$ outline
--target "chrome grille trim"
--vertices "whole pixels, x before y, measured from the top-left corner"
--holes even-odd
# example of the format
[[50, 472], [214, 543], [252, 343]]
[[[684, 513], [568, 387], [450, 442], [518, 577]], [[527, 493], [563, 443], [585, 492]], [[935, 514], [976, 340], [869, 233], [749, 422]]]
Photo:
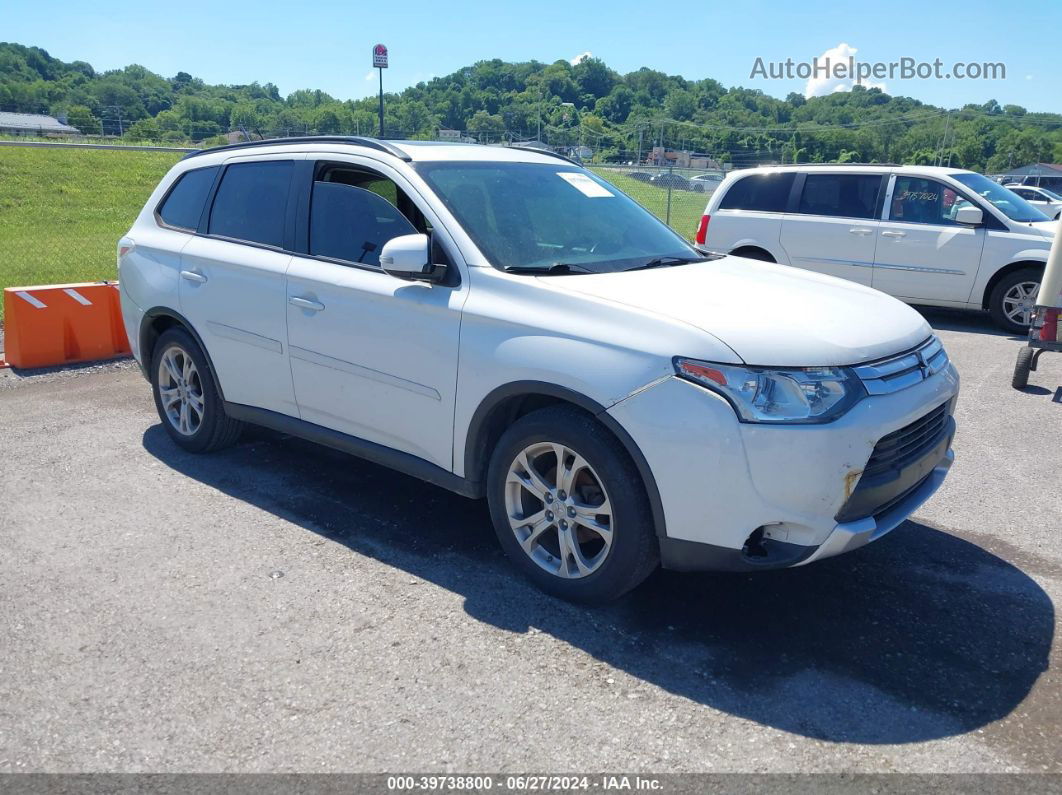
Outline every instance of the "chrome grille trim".
[[870, 395], [890, 394], [915, 385], [938, 373], [947, 367], [949, 360], [940, 340], [934, 335], [918, 346], [914, 350], [864, 364], [852, 368]]

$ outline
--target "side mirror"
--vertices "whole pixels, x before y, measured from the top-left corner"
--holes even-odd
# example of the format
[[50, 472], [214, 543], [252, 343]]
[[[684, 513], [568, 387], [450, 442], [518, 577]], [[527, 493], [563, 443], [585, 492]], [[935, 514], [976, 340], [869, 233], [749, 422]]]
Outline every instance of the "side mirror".
[[445, 273], [445, 266], [436, 266], [432, 264], [430, 254], [430, 238], [424, 234], [410, 234], [393, 238], [384, 244], [379, 257], [381, 268], [390, 275], [407, 280], [438, 281]]
[[970, 205], [959, 207], [956, 213], [956, 221], [960, 224], [973, 226], [977, 226], [983, 224], [983, 212], [980, 208]]

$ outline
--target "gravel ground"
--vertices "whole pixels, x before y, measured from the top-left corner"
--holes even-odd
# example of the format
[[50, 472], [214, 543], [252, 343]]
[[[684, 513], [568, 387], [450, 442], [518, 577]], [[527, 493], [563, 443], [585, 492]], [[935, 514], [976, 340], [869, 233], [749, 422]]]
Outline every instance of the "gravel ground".
[[250, 432], [238, 447], [212, 456], [190, 456], [172, 445], [157, 420], [146, 383], [129, 361], [37, 374], [0, 371], [0, 580], [0, 771], [635, 771], [1058, 772], [1062, 705], [1054, 604], [1062, 594], [1062, 476], [1062, 356], [1045, 356], [1025, 393], [1008, 387], [1018, 341], [994, 332], [978, 316], [928, 312], [965, 380], [958, 410], [957, 462], [944, 489], [900, 529], [860, 551], [801, 569], [748, 576], [658, 574], [633, 594], [603, 610], [575, 607], [540, 594], [514, 575], [495, 544], [484, 506], [352, 458], [263, 431]]

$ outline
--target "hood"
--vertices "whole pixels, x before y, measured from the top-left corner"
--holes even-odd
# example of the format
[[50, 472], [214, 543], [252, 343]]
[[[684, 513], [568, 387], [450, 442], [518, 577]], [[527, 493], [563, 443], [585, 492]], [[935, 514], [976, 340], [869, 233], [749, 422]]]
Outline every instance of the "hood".
[[729, 256], [714, 261], [636, 271], [564, 277], [555, 281], [558, 287], [645, 310], [692, 325], [725, 342], [749, 365], [800, 366], [850, 365], [887, 356], [916, 346], [932, 333], [923, 317], [903, 303], [883, 293], [855, 283], [786, 266]]
[[1052, 238], [1057, 233], [1060, 221], [1055, 220], [1046, 220], [1048, 221], [1033, 222], [1029, 224], [1030, 227], [1042, 233], [1045, 237]]

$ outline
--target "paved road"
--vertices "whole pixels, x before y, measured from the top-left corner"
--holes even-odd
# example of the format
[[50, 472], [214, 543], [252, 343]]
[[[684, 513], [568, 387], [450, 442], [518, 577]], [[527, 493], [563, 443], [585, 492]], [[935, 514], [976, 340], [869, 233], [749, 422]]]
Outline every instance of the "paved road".
[[494, 541], [484, 506], [336, 453], [264, 432], [251, 433], [237, 448], [209, 457], [190, 456], [172, 445], [158, 424], [145, 382], [127, 363], [23, 378], [7, 371], [0, 384], [0, 770], [95, 771], [521, 771], [1058, 771], [1062, 708], [1055, 604], [1062, 595], [1062, 356], [1046, 357], [1026, 394], [1009, 389], [1017, 342], [964, 315], [931, 314], [964, 378], [955, 467], [946, 487], [907, 524], [869, 548], [807, 568], [749, 576], [659, 574], [623, 601], [604, 609], [582, 609], [545, 597], [513, 576]]

